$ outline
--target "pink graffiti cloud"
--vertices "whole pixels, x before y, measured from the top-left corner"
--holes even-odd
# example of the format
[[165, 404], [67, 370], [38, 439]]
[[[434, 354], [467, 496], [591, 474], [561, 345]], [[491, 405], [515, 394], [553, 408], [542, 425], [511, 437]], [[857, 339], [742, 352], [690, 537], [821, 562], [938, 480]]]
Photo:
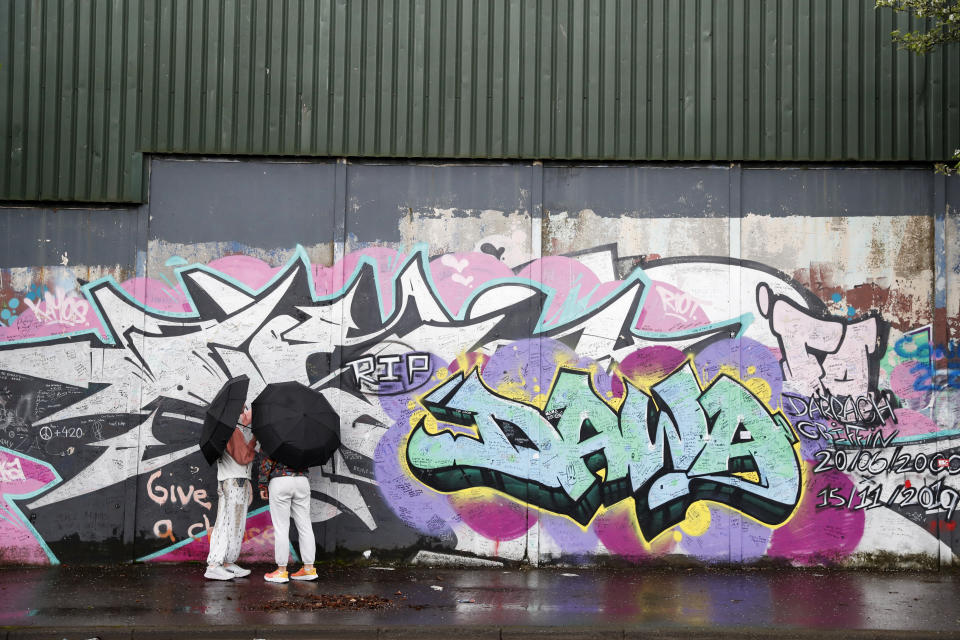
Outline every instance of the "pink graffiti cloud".
[[891, 391], [899, 398], [907, 402], [912, 406], [919, 407], [925, 406], [929, 401], [931, 390], [916, 389], [915, 384], [920, 374], [912, 371], [919, 364], [916, 360], [899, 363], [892, 371], [890, 377], [890, 383]]
[[324, 297], [336, 292], [333, 286], [335, 270], [333, 267], [328, 267], [321, 265], [312, 265], [311, 267], [314, 286], [314, 293], [319, 297]]
[[[330, 295], [340, 290], [350, 281], [359, 263], [364, 257], [374, 262], [378, 281], [380, 297], [384, 306], [384, 313], [389, 314], [393, 307], [393, 279], [407, 257], [390, 248], [382, 247], [368, 247], [350, 253], [328, 270], [330, 275], [324, 273], [320, 278], [315, 280], [319, 295]], [[320, 290], [321, 282], [327, 289]]]
[[653, 281], [645, 299], [644, 305], [638, 321], [637, 327], [643, 331], [660, 332], [672, 332], [702, 326], [710, 323], [709, 319], [698, 302], [680, 289], [668, 283], [657, 281]]
[[481, 498], [468, 497], [454, 494], [447, 497], [452, 507], [461, 517], [464, 523], [486, 538], [500, 542], [515, 539], [525, 534], [539, 519], [536, 511], [499, 495], [492, 495]]
[[[625, 357], [618, 367], [619, 372], [641, 388], [645, 388], [665, 378], [685, 361], [686, 357], [684, 353], [678, 349], [664, 345], [641, 348]], [[624, 386], [619, 376], [615, 376], [612, 380], [612, 390], [615, 396], [619, 397], [623, 395]]]
[[165, 312], [182, 313], [193, 311], [183, 291], [179, 286], [173, 287], [169, 283], [154, 278], [136, 277], [123, 282], [119, 286], [134, 298], [151, 309]]
[[46, 464], [28, 457], [0, 447], [0, 537], [3, 541], [4, 559], [9, 562], [18, 562], [28, 564], [48, 564], [50, 560], [38, 537], [14, 503], [12, 499], [30, 497], [60, 481], [59, 476]]
[[594, 291], [589, 297], [588, 302], [589, 306], [596, 306], [606, 298], [616, 292], [619, 288], [623, 286], [623, 281], [615, 280], [614, 281], [604, 282], [598, 285]]
[[823, 502], [817, 494], [826, 489], [837, 489], [836, 494], [848, 498], [854, 486], [852, 481], [843, 473], [833, 470], [817, 474], [810, 473], [814, 464], [806, 460], [804, 475], [806, 479], [801, 503], [786, 524], [774, 530], [767, 553], [771, 557], [787, 558], [798, 564], [805, 565], [832, 562], [852, 554], [864, 533], [865, 511], [847, 508], [817, 508]]
[[252, 290], [256, 291], [265, 286], [283, 267], [272, 267], [264, 261], [255, 257], [238, 254], [217, 259], [210, 262], [207, 266], [242, 283]]
[[926, 415], [910, 409], [899, 408], [892, 411], [898, 420], [895, 424], [889, 417], [883, 427], [883, 433], [888, 434], [898, 430], [898, 437], [931, 434], [936, 433], [939, 429], [937, 423]]
[[84, 322], [69, 324], [69, 325], [57, 322], [47, 322], [37, 318], [32, 310], [26, 310], [20, 313], [12, 325], [8, 326], [0, 325], [0, 340], [8, 341], [60, 335], [67, 333], [73, 333], [91, 329], [101, 329], [95, 313], [90, 310]]
[[[165, 279], [139, 277], [125, 280], [120, 286], [136, 299], [155, 310], [180, 313], [194, 311], [178, 282]], [[255, 291], [263, 287], [280, 271], [282, 267], [273, 267], [259, 258], [239, 254], [227, 256], [213, 260], [207, 266], [210, 270], [233, 279]]]
[[599, 514], [593, 521], [591, 526], [598, 538], [611, 553], [631, 562], [641, 562], [655, 555], [671, 553], [677, 544], [668, 532], [656, 538], [649, 547], [645, 546], [633, 510], [633, 500], [627, 500]]
[[483, 253], [471, 252], [446, 254], [430, 261], [430, 266], [433, 280], [440, 296], [449, 311], [453, 314], [457, 314], [467, 299], [485, 283], [498, 279], [514, 277], [512, 270], [494, 256]]
[[[244, 537], [241, 549], [241, 560], [247, 562], [272, 562], [274, 557], [274, 542], [272, 521], [268, 510], [265, 509], [247, 517]], [[179, 542], [144, 559], [151, 562], [205, 562], [209, 551], [209, 531], [205, 531], [195, 536]]]
[[587, 306], [592, 299], [596, 288], [602, 283], [592, 270], [577, 260], [561, 256], [551, 256], [536, 260], [526, 266], [518, 273], [517, 277], [541, 282], [554, 290], [554, 295], [544, 316], [548, 325], [556, 324], [561, 318], [565, 309], [572, 304], [578, 306]]

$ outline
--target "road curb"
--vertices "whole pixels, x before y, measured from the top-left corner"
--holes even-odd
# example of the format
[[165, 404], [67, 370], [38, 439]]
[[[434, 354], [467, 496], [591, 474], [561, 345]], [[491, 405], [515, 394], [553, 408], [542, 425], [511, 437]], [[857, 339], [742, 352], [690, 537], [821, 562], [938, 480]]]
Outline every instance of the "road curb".
[[0, 640], [159, 640], [163, 639], [244, 640], [296, 640], [303, 639], [332, 640], [446, 640], [453, 637], [459, 640], [538, 640], [548, 639], [573, 640], [705, 640], [715, 638], [771, 639], [780, 640], [845, 639], [914, 640], [918, 637], [960, 640], [960, 631], [803, 628], [715, 627], [711, 628], [669, 627], [653, 628], [633, 627], [587, 628], [536, 626], [365, 626], [280, 625], [267, 628], [237, 625], [208, 627], [188, 626], [81, 627], [17, 627], [0, 630]]

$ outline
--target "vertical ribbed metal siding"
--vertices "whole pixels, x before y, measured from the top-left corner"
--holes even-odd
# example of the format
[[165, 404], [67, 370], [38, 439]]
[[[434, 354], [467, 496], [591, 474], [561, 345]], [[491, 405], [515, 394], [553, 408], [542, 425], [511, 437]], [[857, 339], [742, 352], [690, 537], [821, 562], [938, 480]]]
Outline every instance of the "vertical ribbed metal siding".
[[244, 0], [10, 0], [0, 5], [0, 199], [112, 201], [143, 199], [143, 152], [356, 156], [650, 160], [939, 160], [960, 144], [960, 46], [922, 57], [893, 50], [889, 31], [916, 26], [867, 0]]

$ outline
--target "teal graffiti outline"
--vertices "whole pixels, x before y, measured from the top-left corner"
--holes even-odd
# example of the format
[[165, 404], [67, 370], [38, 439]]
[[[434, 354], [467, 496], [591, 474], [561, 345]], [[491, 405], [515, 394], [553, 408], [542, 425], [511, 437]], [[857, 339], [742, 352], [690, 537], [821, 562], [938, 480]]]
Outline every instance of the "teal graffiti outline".
[[360, 257], [350, 276], [338, 291], [322, 296], [317, 296], [310, 259], [302, 245], [296, 245], [293, 256], [259, 289], [255, 290], [229, 275], [200, 262], [175, 268], [176, 279], [192, 311], [186, 312], [173, 312], [156, 309], [138, 300], [121, 286], [111, 274], [82, 285], [81, 292], [96, 314], [100, 327], [45, 336], [23, 338], [0, 342], [0, 347], [22, 344], [31, 344], [92, 336], [107, 346], [120, 346], [91, 291], [104, 286], [134, 307], [150, 315], [170, 320], [189, 321], [202, 319], [184, 279], [185, 272], [199, 271], [233, 286], [253, 298], [259, 297], [285, 277], [300, 263], [308, 279], [310, 300], [315, 303], [332, 302], [342, 298], [357, 282], [365, 266], [370, 267], [376, 284], [378, 308], [381, 322], [386, 322], [396, 310], [396, 297], [400, 277], [408, 267], [417, 263], [424, 280], [440, 309], [450, 322], [463, 322], [470, 307], [484, 293], [501, 285], [524, 286], [544, 294], [545, 299], [532, 335], [556, 331], [596, 314], [636, 286], [641, 286], [634, 316], [629, 323], [632, 335], [645, 340], [667, 340], [708, 335], [724, 328], [739, 327], [733, 338], [742, 334], [753, 320], [753, 313], [747, 313], [735, 318], [676, 332], [641, 332], [636, 327], [653, 283], [641, 267], [637, 267], [621, 282], [617, 288], [564, 324], [547, 326], [547, 313], [557, 292], [550, 286], [527, 278], [509, 277], [492, 279], [479, 287], [464, 301], [458, 314], [451, 313], [439, 292], [432, 276], [426, 243], [417, 243], [392, 276], [389, 292], [390, 313], [385, 312], [386, 300], [382, 299], [382, 280], [376, 259], [366, 255]]

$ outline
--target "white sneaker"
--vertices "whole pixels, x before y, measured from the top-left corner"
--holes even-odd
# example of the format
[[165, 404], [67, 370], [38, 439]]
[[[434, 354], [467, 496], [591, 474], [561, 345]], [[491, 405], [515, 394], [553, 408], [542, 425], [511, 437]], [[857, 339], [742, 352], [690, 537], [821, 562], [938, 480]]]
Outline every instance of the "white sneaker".
[[205, 572], [204, 577], [211, 580], [230, 580], [234, 578], [234, 574], [222, 566], [217, 565], [215, 566], [209, 566]]
[[243, 568], [238, 565], [234, 563], [224, 565], [225, 569], [236, 577], [245, 577], [251, 574], [251, 570]]

